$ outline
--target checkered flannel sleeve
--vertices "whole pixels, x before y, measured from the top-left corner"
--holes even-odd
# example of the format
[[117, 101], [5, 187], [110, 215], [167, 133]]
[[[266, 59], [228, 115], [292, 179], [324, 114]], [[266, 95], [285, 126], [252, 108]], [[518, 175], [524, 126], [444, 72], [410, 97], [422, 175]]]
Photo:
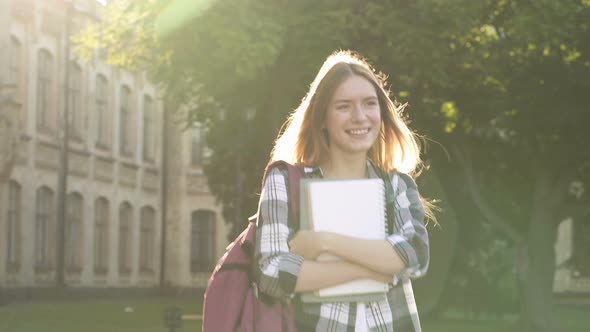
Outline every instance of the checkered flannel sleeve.
[[429, 263], [429, 245], [428, 234], [424, 223], [425, 215], [425, 210], [420, 198], [416, 183], [409, 175], [401, 173], [395, 173], [392, 178], [392, 183], [395, 193], [394, 201], [387, 204], [394, 204], [395, 222], [394, 232], [388, 238], [389, 241], [405, 263], [405, 267], [401, 272], [396, 275], [396, 279], [403, 278], [417, 278], [422, 276], [426, 273]]
[[260, 291], [271, 296], [279, 298], [283, 297], [290, 298], [294, 296], [294, 290], [299, 272], [304, 258], [289, 251], [288, 244], [292, 230], [288, 226], [288, 212], [289, 206], [287, 185], [288, 181], [288, 172], [275, 167], [269, 173], [264, 184], [259, 203], [257, 234], [257, 241], [256, 245], [259, 270], [259, 287]]

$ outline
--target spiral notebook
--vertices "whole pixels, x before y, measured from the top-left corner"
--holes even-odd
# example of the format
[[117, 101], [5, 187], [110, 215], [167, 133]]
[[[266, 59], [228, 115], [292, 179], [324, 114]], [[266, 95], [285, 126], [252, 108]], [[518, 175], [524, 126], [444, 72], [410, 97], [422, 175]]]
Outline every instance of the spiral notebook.
[[[316, 231], [327, 231], [345, 235], [369, 239], [384, 239], [386, 235], [386, 212], [383, 179], [334, 180], [304, 179], [301, 182], [301, 229], [312, 229]], [[369, 279], [361, 279], [319, 290], [315, 292], [303, 294], [301, 298], [303, 302], [325, 302], [376, 301], [384, 298], [389, 286], [385, 283]], [[318, 261], [340, 260], [339, 257], [327, 254], [323, 254], [318, 257]]]

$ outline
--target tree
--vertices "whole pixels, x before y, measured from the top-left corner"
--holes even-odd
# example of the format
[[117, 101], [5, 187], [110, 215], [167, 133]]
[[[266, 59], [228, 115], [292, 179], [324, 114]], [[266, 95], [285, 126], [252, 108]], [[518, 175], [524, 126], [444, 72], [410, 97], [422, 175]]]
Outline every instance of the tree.
[[[524, 257], [522, 312], [523, 330], [550, 331], [556, 329], [551, 312], [554, 266], [554, 245], [557, 225], [564, 217], [573, 215], [581, 204], [568, 196], [569, 187], [574, 180], [588, 183], [589, 150], [583, 147], [590, 138], [584, 127], [590, 117], [588, 93], [590, 72], [590, 42], [587, 37], [590, 12], [587, 1], [560, 3], [549, 1], [486, 1], [484, 6], [470, 12], [476, 20], [462, 32], [452, 29], [439, 31], [438, 36], [446, 40], [451, 51], [439, 51], [434, 54], [425, 53], [420, 64], [430, 70], [420, 71], [423, 75], [431, 72], [436, 75], [433, 79], [417, 74], [409, 77], [424, 79], [418, 85], [407, 89], [421, 94], [413, 99], [415, 107], [423, 111], [420, 121], [431, 135], [448, 147], [464, 176], [463, 183], [485, 219], [500, 229], [527, 253]], [[428, 63], [438, 63], [432, 71]], [[411, 42], [399, 47], [411, 48]], [[446, 77], [451, 72], [455, 78]]]
[[[528, 253], [523, 278], [522, 330], [551, 331], [555, 324], [550, 319], [556, 224], [581, 204], [568, 196], [568, 187], [573, 180], [589, 185], [590, 150], [583, 148], [590, 136], [583, 126], [588, 123], [590, 50], [588, 31], [590, 3], [586, 0], [568, 2], [487, 0], [450, 2], [437, 0], [405, 1], [350, 0], [346, 1], [216, 1], [204, 15], [193, 20], [165, 40], [157, 40], [150, 29], [160, 1], [136, 2], [117, 0], [128, 5], [117, 9], [106, 26], [85, 35], [88, 39], [81, 41], [88, 52], [90, 36], [101, 37], [101, 45], [109, 49], [110, 60], [124, 65], [149, 63], [153, 78], [164, 85], [170, 99], [184, 102], [197, 101], [187, 121], [199, 120], [207, 123], [209, 129], [208, 141], [213, 153], [206, 171], [212, 191], [223, 204], [226, 220], [241, 221], [255, 209], [260, 178], [272, 141], [287, 113], [296, 106], [325, 56], [336, 48], [353, 48], [369, 58], [391, 76], [390, 81], [398, 99], [410, 102], [412, 127], [441, 143], [449, 151], [452, 161], [438, 149], [427, 151], [426, 157], [445, 181], [450, 201], [460, 211], [463, 203], [475, 205], [478, 219], [483, 219]], [[471, 202], [465, 202], [455, 188], [464, 188]], [[473, 215], [458, 216], [464, 222], [471, 222]], [[244, 123], [249, 120], [254, 128], [246, 132]]]
[[[398, 91], [407, 91], [405, 98], [410, 101], [416, 126], [449, 149], [456, 168], [446, 169], [445, 176], [458, 171], [461, 175], [459, 183], [450, 182], [447, 186], [465, 185], [482, 218], [500, 230], [526, 252], [522, 278], [523, 298], [522, 316], [523, 330], [549, 331], [555, 328], [551, 313], [554, 266], [554, 244], [558, 222], [579, 212], [583, 202], [573, 202], [567, 191], [574, 180], [588, 184], [589, 150], [583, 146], [590, 138], [584, 127], [590, 117], [588, 91], [590, 74], [589, 5], [587, 1], [560, 3], [552, 1], [505, 1], [461, 2], [421, 1], [410, 3], [367, 1], [367, 15], [357, 22], [366, 30], [362, 51], [390, 69]], [[435, 153], [428, 154], [437, 169], [448, 163]]]
[[[225, 219], [229, 221], [245, 221], [255, 210], [262, 172], [269, 155], [271, 144], [287, 114], [304, 94], [306, 85], [324, 57], [336, 48], [346, 47], [349, 11], [346, 6], [335, 11], [333, 2], [317, 2], [309, 0], [295, 2], [270, 0], [260, 1], [249, 0], [238, 2], [220, 0], [213, 3], [204, 15], [198, 17], [163, 40], [157, 40], [153, 25], [164, 0], [152, 0], [147, 2], [115, 0], [107, 8], [105, 22], [91, 26], [80, 34], [76, 40], [79, 54], [89, 58], [98, 46], [108, 51], [107, 63], [133, 69], [140, 68], [149, 70], [152, 79], [163, 85], [169, 100], [196, 105], [187, 118], [187, 125], [197, 120], [206, 123], [209, 128], [207, 142], [213, 152], [205, 169], [211, 189], [223, 205]], [[231, 239], [244, 225], [236, 223], [236, 230], [227, 236]], [[247, 115], [249, 110], [255, 110], [249, 120]], [[252, 130], [245, 130], [248, 125], [253, 126]]]
[[[526, 253], [523, 281], [523, 322], [528, 330], [551, 331], [556, 328], [552, 319], [551, 310], [555, 255], [553, 246], [559, 222], [573, 213], [568, 195], [569, 187], [574, 181], [585, 178], [590, 164], [590, 150], [582, 148], [590, 138], [583, 126], [590, 118], [587, 110], [590, 103], [588, 96], [590, 69], [590, 42], [585, 36], [590, 32], [586, 23], [590, 18], [590, 9], [581, 2], [558, 3], [549, 1], [497, 3], [496, 12], [482, 28], [469, 39], [476, 47], [475, 53], [481, 56], [479, 72], [489, 86], [472, 92], [487, 91], [498, 98], [487, 99], [488, 107], [476, 101], [478, 109], [487, 111], [484, 117], [488, 124], [480, 127], [477, 136], [489, 146], [486, 157], [472, 152], [470, 157], [465, 157], [464, 148], [457, 146], [456, 155], [467, 175], [471, 175], [469, 158], [487, 173], [483, 176], [497, 184], [490, 187], [496, 190], [496, 209], [522, 237], [519, 241]], [[481, 124], [481, 111], [474, 112], [474, 99], [456, 98], [461, 121]], [[473, 191], [481, 191], [481, 186], [470, 176], [469, 183]]]

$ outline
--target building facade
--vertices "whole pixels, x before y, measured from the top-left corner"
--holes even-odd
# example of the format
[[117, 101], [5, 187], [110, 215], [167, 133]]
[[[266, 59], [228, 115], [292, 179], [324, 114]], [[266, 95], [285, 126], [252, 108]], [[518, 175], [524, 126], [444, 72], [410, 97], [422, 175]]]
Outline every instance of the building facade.
[[557, 241], [555, 245], [556, 255], [556, 269], [554, 283], [554, 293], [567, 295], [570, 294], [580, 294], [578, 293], [590, 294], [590, 241], [590, 224], [582, 219], [575, 220], [571, 218], [567, 218], [560, 223], [558, 227]]
[[[0, 36], [7, 47], [0, 62], [4, 75], [0, 77], [0, 84], [12, 84], [11, 96], [18, 104], [18, 140], [15, 164], [8, 178], [0, 183], [0, 289], [56, 286], [59, 218], [62, 152], [66, 151], [68, 168], [63, 224], [65, 229], [63, 265], [66, 286], [96, 288], [156, 287], [162, 283], [176, 287], [203, 287], [216, 260], [224, 252], [226, 228], [221, 212], [207, 186], [201, 166], [207, 150], [203, 147], [202, 128], [197, 125], [191, 130], [183, 132], [165, 109], [162, 96], [144, 74], [129, 72], [108, 66], [97, 52], [89, 62], [80, 61], [68, 47], [68, 31], [71, 35], [99, 17], [101, 5], [95, 1], [75, 1], [68, 10], [69, 1], [47, 0], [1, 0], [0, 10], [5, 18]], [[67, 150], [64, 145], [66, 124], [68, 129]], [[62, 120], [67, 105], [69, 116], [67, 121]]]

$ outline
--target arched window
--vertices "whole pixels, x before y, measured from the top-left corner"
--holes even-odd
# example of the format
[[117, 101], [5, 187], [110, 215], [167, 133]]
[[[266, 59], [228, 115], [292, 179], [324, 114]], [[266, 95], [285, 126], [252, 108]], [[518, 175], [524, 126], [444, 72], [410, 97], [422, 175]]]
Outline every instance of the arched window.
[[52, 269], [54, 254], [54, 242], [53, 240], [55, 235], [52, 217], [54, 214], [54, 195], [51, 189], [47, 187], [40, 187], [36, 193], [36, 207], [35, 230], [35, 269], [38, 271], [43, 271]]
[[131, 266], [132, 232], [132, 206], [127, 202], [125, 202], [120, 205], [119, 212], [119, 256], [119, 273], [123, 275], [127, 275], [131, 273]]
[[94, 247], [94, 272], [100, 274], [105, 274], [108, 270], [109, 244], [109, 232], [110, 218], [109, 203], [105, 197], [99, 197], [95, 203], [95, 214]]
[[80, 139], [83, 134], [83, 115], [82, 92], [82, 69], [76, 62], [72, 62], [70, 66], [68, 90], [68, 103], [69, 127], [72, 137]]
[[155, 248], [154, 244], [156, 240], [155, 237], [155, 211], [152, 207], [146, 206], [141, 209], [140, 228], [140, 270], [143, 272], [153, 272], [155, 264]]
[[102, 146], [107, 147], [110, 142], [109, 135], [110, 132], [109, 127], [110, 122], [109, 120], [108, 97], [108, 81], [104, 75], [98, 75], [96, 79], [96, 99], [95, 101], [96, 129], [97, 144]]
[[192, 213], [191, 220], [191, 272], [208, 272], [213, 269], [215, 262], [215, 214], [213, 211], [205, 210], [197, 210]]
[[22, 67], [23, 60], [22, 45], [18, 38], [14, 36], [11, 36], [11, 43], [9, 52], [9, 68], [10, 82], [16, 85], [16, 94], [18, 99], [22, 101], [23, 97], [23, 65]]
[[129, 155], [133, 153], [132, 146], [132, 138], [133, 136], [131, 123], [132, 119], [131, 118], [132, 114], [131, 105], [131, 89], [127, 86], [122, 86], [120, 95], [119, 128], [119, 140], [120, 154]]
[[67, 198], [67, 211], [65, 229], [65, 265], [67, 270], [71, 272], [79, 272], [83, 266], [82, 262], [83, 252], [83, 227], [84, 223], [83, 216], [83, 199], [81, 193], [70, 193]]
[[192, 125], [191, 134], [191, 165], [199, 167], [202, 166], [204, 159], [204, 152], [205, 148], [204, 143], [204, 127], [201, 123], [196, 123]]
[[143, 143], [143, 161], [149, 161], [153, 160], [153, 152], [154, 132], [153, 128], [154, 122], [154, 107], [152, 99], [149, 95], [144, 95], [143, 106]]
[[16, 271], [20, 268], [21, 260], [21, 186], [15, 181], [10, 181], [8, 189], [7, 220], [7, 227], [6, 231], [7, 237], [6, 249], [7, 257], [6, 256], [7, 271]]
[[55, 82], [54, 73], [54, 61], [50, 52], [45, 49], [41, 49], [38, 53], [38, 66], [37, 89], [37, 95], [36, 93], [37, 103], [36, 122], [38, 128], [51, 128], [50, 123], [50, 114], [52, 111], [51, 100], [52, 102], [52, 95]]

